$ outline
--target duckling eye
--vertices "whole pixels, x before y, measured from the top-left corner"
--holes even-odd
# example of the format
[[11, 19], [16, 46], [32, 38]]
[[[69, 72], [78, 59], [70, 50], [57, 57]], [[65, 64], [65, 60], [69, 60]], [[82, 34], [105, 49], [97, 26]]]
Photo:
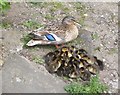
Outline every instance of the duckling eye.
[[79, 56], [77, 54], [76, 57], [77, 58], [79, 59]]
[[83, 71], [84, 71], [84, 67], [79, 68]]
[[62, 60], [62, 63], [65, 63], [65, 60]]

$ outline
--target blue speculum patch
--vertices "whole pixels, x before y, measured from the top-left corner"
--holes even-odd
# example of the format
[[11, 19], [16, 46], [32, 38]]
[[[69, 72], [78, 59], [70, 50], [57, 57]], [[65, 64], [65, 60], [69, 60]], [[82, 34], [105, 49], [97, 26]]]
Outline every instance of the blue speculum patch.
[[55, 41], [56, 40], [53, 35], [49, 34], [45, 35], [48, 40], [51, 41]]

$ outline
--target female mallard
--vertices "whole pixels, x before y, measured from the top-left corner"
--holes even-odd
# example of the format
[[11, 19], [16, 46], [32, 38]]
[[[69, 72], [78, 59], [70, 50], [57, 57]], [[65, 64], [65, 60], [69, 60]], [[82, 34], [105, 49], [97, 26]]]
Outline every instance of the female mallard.
[[33, 35], [33, 38], [25, 45], [29, 46], [32, 46], [40, 44], [45, 45], [50, 44], [54, 44], [56, 45], [65, 43], [73, 40], [76, 39], [79, 33], [78, 34], [78, 29], [76, 25], [80, 25], [75, 21], [75, 18], [71, 16], [68, 16], [64, 17], [61, 24], [57, 27], [53, 28], [53, 26], [50, 28], [47, 27], [43, 29], [39, 29], [35, 32], [29, 33]]

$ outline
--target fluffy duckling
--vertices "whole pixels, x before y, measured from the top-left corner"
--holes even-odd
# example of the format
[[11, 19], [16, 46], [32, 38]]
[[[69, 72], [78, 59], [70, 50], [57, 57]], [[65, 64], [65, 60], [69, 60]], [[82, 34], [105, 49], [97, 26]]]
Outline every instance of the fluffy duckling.
[[71, 70], [70, 68], [68, 76], [71, 78], [77, 78], [79, 74], [79, 73], [76, 66], [73, 64]]
[[51, 63], [47, 66], [46, 67], [47, 70], [51, 73], [57, 72], [57, 71], [60, 67], [62, 64], [62, 58], [57, 58], [53, 61], [51, 61]]
[[91, 75], [95, 75], [100, 72], [99, 71], [99, 70], [103, 70], [103, 68], [104, 66], [102, 61], [98, 59], [97, 58], [96, 56], [92, 56], [87, 53], [84, 49], [79, 49], [74, 46], [69, 46], [71, 47], [65, 46], [62, 47], [58, 49], [53, 52], [48, 53], [45, 57], [46, 57], [46, 61], [45, 61], [47, 65], [48, 69], [49, 72], [52, 73], [57, 73], [57, 75], [62, 76], [66, 76], [73, 79], [76, 78], [80, 77], [82, 79], [86, 81], [90, 79]]
[[47, 29], [49, 28], [41, 29], [37, 29], [36, 32], [29, 33], [35, 36], [33, 36], [33, 39], [32, 39], [25, 45], [30, 46], [39, 45], [37, 44], [42, 45], [40, 44], [44, 45], [48, 44], [52, 44], [56, 45], [65, 43], [73, 40], [77, 38], [78, 34], [78, 30], [77, 25], [79, 25], [75, 20], [75, 18], [71, 16], [67, 16], [63, 18], [61, 25], [58, 25], [60, 26], [53, 29]]
[[49, 65], [51, 61], [55, 60], [55, 58], [57, 58], [54, 52], [49, 52], [48, 54], [44, 56], [45, 62], [48, 66]]
[[88, 70], [91, 74], [96, 75], [99, 71], [99, 69], [94, 65], [89, 64], [86, 68], [86, 70]]
[[102, 61], [96, 58], [98, 57], [94, 56], [92, 57], [94, 57], [96, 61], [95, 62], [95, 66], [96, 64], [101, 71], [102, 69], [103, 71], [104, 67], [103, 61]]
[[79, 70], [79, 75], [81, 79], [85, 81], [89, 81], [91, 76], [90, 72], [89, 72], [83, 67], [82, 66]]

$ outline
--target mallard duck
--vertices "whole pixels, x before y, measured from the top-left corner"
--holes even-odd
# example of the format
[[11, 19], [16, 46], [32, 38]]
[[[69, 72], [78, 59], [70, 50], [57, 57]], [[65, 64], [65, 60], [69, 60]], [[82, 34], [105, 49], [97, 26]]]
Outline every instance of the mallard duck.
[[78, 34], [79, 34], [78, 31], [77, 25], [79, 25], [75, 20], [75, 18], [71, 16], [67, 16], [63, 18], [61, 25], [60, 25], [57, 27], [53, 29], [52, 28], [38, 29], [38, 30], [34, 32], [34, 31], [29, 34], [33, 35], [33, 38], [25, 45], [30, 46], [32, 46], [40, 44], [41, 46], [41, 44], [44, 45], [49, 44], [53, 44], [57, 45], [65, 43], [73, 40], [77, 38]]

